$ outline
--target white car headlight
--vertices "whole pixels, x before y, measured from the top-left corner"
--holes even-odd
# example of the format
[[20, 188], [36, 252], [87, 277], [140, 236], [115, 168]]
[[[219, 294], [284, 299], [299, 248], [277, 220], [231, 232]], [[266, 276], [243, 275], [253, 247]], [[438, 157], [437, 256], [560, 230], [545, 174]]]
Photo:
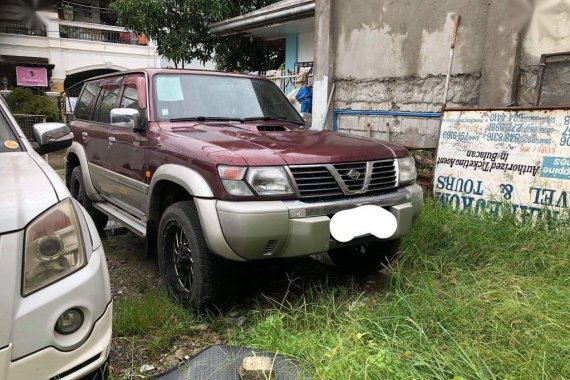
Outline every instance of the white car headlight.
[[247, 181], [249, 184], [258, 195], [278, 195], [291, 194], [293, 193], [293, 189], [287, 173], [283, 167], [255, 167], [249, 169], [247, 176]]
[[406, 157], [398, 159], [399, 167], [399, 186], [406, 185], [412, 183], [416, 181], [417, 175], [415, 161], [411, 156]]
[[71, 199], [66, 199], [42, 214], [27, 227], [25, 233], [24, 262], [24, 276], [22, 288], [22, 295], [26, 296], [69, 275], [85, 266], [87, 262], [83, 238], [77, 212]]
[[254, 167], [250, 168], [225, 166], [219, 166], [218, 171], [220, 178], [225, 189], [230, 195], [245, 196], [253, 196], [255, 194], [264, 196], [277, 195], [285, 195], [293, 193], [293, 187], [287, 173], [283, 167]]

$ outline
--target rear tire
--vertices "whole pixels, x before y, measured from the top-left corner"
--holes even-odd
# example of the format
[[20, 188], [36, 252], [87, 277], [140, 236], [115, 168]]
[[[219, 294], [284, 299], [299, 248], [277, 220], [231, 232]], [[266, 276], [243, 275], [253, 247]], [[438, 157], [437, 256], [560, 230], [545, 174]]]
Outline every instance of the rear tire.
[[95, 208], [93, 205], [86, 192], [83, 179], [82, 170], [80, 166], [76, 166], [72, 171], [70, 181], [70, 191], [72, 195], [87, 211], [93, 220], [96, 227], [99, 232], [103, 232], [104, 229], [108, 221], [108, 216]]
[[194, 204], [191, 200], [174, 204], [167, 208], [163, 214], [159, 225], [157, 238], [158, 242], [158, 261], [161, 275], [171, 295], [187, 308], [199, 311], [210, 307], [222, 308], [230, 302], [235, 287], [232, 280], [231, 262], [215, 255], [208, 249]]
[[329, 251], [329, 256], [334, 263], [342, 270], [348, 272], [356, 274], [373, 274], [386, 267], [393, 261], [400, 249], [401, 243], [400, 239], [395, 240], [366, 243], [352, 247], [341, 248]]

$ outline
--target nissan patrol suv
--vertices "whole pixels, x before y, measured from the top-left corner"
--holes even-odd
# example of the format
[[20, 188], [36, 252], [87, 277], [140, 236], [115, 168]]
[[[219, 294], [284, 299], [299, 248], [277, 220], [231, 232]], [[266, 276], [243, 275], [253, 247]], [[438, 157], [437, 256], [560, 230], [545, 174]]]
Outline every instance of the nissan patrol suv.
[[86, 82], [78, 100], [70, 126], [75, 138], [66, 155], [66, 180], [71, 193], [88, 210], [100, 230], [112, 218], [146, 240], [149, 253], [157, 253], [161, 275], [170, 291], [184, 304], [193, 308], [226, 304], [234, 287], [230, 281], [232, 262], [293, 257], [327, 252], [338, 267], [355, 272], [373, 272], [385, 265], [399, 249], [400, 237], [408, 233], [423, 204], [423, 192], [417, 184], [415, 164], [406, 149], [400, 146], [334, 132], [309, 130], [304, 120], [274, 83], [259, 77], [215, 72], [168, 69], [145, 69], [101, 76]]

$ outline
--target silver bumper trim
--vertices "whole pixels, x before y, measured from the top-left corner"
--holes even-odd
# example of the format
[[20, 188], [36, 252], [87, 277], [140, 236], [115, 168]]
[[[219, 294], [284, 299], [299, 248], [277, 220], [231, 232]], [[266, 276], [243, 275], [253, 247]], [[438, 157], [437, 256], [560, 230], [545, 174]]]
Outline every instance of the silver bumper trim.
[[343, 210], [364, 205], [375, 205], [385, 207], [404, 203], [411, 201], [412, 195], [406, 186], [384, 194], [372, 196], [364, 196], [324, 202], [305, 202], [300, 200], [288, 201], [284, 202], [288, 209], [290, 218], [302, 218], [326, 215], [331, 215]]

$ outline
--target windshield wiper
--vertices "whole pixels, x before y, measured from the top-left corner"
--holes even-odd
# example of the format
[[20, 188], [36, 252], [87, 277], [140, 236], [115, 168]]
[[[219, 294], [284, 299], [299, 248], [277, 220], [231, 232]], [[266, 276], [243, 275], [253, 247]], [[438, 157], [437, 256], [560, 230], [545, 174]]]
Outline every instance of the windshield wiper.
[[168, 120], [171, 122], [180, 122], [197, 121], [201, 122], [206, 121], [237, 121], [243, 124], [245, 120], [241, 118], [216, 117], [214, 117], [196, 116], [198, 117], [189, 117], [173, 118]]
[[264, 121], [274, 121], [274, 120], [290, 122], [299, 125], [305, 125], [305, 123], [303, 122], [293, 120], [282, 117], [270, 116], [261, 116], [259, 117], [253, 117], [243, 118], [244, 121], [255, 121], [259, 120]]

